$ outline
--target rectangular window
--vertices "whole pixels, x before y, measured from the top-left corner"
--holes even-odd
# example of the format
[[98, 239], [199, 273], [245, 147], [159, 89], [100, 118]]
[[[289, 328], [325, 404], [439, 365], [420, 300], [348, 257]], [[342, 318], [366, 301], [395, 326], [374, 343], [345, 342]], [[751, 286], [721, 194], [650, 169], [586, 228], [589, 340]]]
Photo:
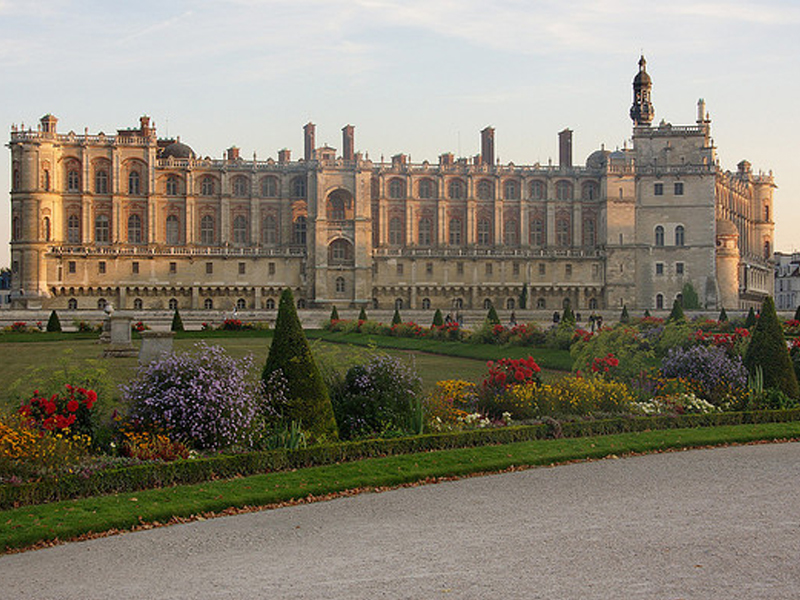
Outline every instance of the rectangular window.
[[268, 274], [271, 275], [275, 275], [276, 271], [276, 265], [274, 262], [270, 262], [269, 264], [268, 262]]
[[398, 263], [396, 269], [397, 274], [398, 276], [402, 276], [404, 272], [404, 266], [402, 263]]
[[570, 279], [572, 276], [572, 265], [570, 264], [566, 264], [565, 267], [565, 278]]
[[676, 196], [683, 195], [684, 193], [684, 186], [683, 182], [676, 182], [674, 185], [674, 193]]
[[19, 261], [14, 260], [12, 264], [12, 272], [14, 273], [18, 273], [19, 271]]
[[462, 262], [458, 262], [457, 265], [457, 274], [459, 275], [463, 275], [464, 273], [464, 265]]
[[72, 274], [76, 273], [76, 261], [69, 261], [68, 264], [68, 273], [72, 273]]
[[514, 276], [518, 276], [520, 272], [520, 267], [519, 263], [514, 262], [512, 268], [512, 272]]
[[655, 268], [656, 266], [656, 275], [661, 277], [664, 273], [664, 264], [662, 263], [656, 263]]
[[213, 264], [212, 262], [208, 262], [207, 261], [205, 271], [206, 269], [206, 274], [212, 274], [213, 272]]
[[244, 262], [239, 262], [238, 265], [238, 274], [240, 275], [244, 275], [246, 271], [246, 267]]
[[429, 262], [427, 263], [426, 264], [426, 274], [428, 275], [432, 275], [433, 273], [433, 263]]
[[659, 196], [663, 195], [663, 183], [655, 183], [654, 188], [654, 195]]
[[676, 263], [675, 268], [676, 275], [683, 275], [684, 273], [684, 263], [680, 262]]
[[541, 262], [538, 266], [538, 271], [539, 275], [545, 275], [546, 273], [546, 265], [542, 263]]
[[132, 273], [133, 274], [138, 274], [139, 272], [139, 262], [135, 262], [135, 261], [131, 263]]
[[98, 264], [98, 270], [99, 274], [105, 274], [106, 272], [106, 262], [101, 260]]
[[169, 273], [171, 274], [175, 274], [177, 271], [177, 263], [175, 262], [170, 262], [169, 265]]
[[485, 274], [488, 275], [492, 275], [493, 271], [493, 267], [492, 263], [487, 263], [485, 266]]

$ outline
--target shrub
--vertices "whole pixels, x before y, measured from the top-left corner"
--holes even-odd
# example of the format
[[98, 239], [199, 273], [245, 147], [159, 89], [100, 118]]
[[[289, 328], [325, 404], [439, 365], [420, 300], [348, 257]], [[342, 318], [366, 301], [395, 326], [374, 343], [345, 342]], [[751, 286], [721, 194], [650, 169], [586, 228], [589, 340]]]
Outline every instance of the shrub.
[[619, 322], [623, 324], [628, 324], [630, 321], [630, 317], [628, 312], [627, 305], [624, 305], [621, 313], [620, 320]]
[[509, 411], [505, 401], [505, 397], [509, 390], [519, 386], [528, 385], [537, 385], [541, 384], [540, 367], [530, 355], [527, 359], [516, 359], [504, 358], [497, 361], [487, 361], [488, 373], [484, 376], [478, 396], [478, 411], [492, 419], [501, 419], [504, 413]]
[[502, 401], [502, 407], [507, 409], [514, 419], [526, 419], [559, 416], [582, 416], [600, 413], [628, 413], [632, 410], [634, 398], [627, 386], [621, 383], [600, 378], [587, 378], [575, 376], [567, 376], [551, 384], [517, 386], [507, 392]]
[[444, 321], [443, 316], [441, 310], [437, 308], [434, 315], [432, 322], [432, 327], [441, 327], [444, 325]]
[[201, 341], [194, 353], [175, 353], [162, 356], [149, 364], [141, 366], [132, 380], [122, 388], [124, 401], [129, 405], [131, 420], [149, 431], [161, 431], [198, 449], [219, 450], [235, 445], [249, 445], [252, 441], [252, 430], [259, 414], [260, 388], [250, 375], [253, 361], [250, 356], [237, 360], [227, 355], [221, 347], [207, 345]]
[[464, 417], [477, 411], [478, 391], [477, 386], [473, 383], [460, 380], [441, 380], [436, 383], [432, 391], [424, 397], [424, 405], [428, 428], [434, 431], [441, 431], [459, 429]]
[[433, 326], [428, 335], [433, 339], [445, 341], [461, 341], [463, 337], [463, 330], [461, 330], [457, 321], [453, 321], [439, 326]]
[[749, 310], [745, 320], [744, 327], [748, 329], [752, 329], [756, 324], [757, 320], [753, 307], [751, 306]]
[[673, 305], [672, 310], [668, 318], [668, 322], [678, 322], [685, 321], [685, 317], [683, 309], [679, 300], [675, 298]]
[[753, 373], [758, 366], [763, 370], [763, 384], [765, 389], [776, 388], [791, 398], [800, 398], [800, 390], [793, 366], [788, 351], [782, 329], [776, 313], [774, 303], [771, 297], [766, 297], [762, 304], [760, 317], [752, 333], [751, 340], [744, 357], [744, 364], [748, 372]]
[[364, 306], [362, 306], [359, 312], [358, 320], [361, 321], [367, 321], [367, 316], [366, 311]]
[[180, 332], [184, 331], [184, 327], [182, 321], [179, 311], [176, 309], [174, 312], [172, 321], [171, 326], [171, 331], [176, 332]]
[[400, 315], [399, 310], [396, 306], [395, 308], [391, 324], [392, 326], [402, 323], [402, 320]]
[[656, 367], [657, 363], [650, 340], [633, 327], [619, 326], [613, 329], [603, 329], [593, 335], [588, 341], [579, 340], [571, 347], [571, 354], [574, 360], [573, 371], [588, 373], [591, 369], [595, 359], [602, 359], [611, 354], [620, 362], [608, 375], [612, 379], [626, 384]]
[[181, 442], [172, 439], [164, 433], [141, 431], [143, 432], [125, 431], [122, 435], [120, 454], [125, 457], [143, 461], [152, 461], [156, 460], [167, 462], [189, 458], [190, 452], [186, 445]]
[[62, 330], [59, 318], [55, 310], [53, 310], [50, 315], [48, 321], [46, 328], [46, 331], [51, 332], [61, 332]]
[[330, 318], [329, 319], [331, 322], [339, 320], [339, 316], [338, 311], [336, 306], [334, 305], [331, 310]]
[[576, 321], [574, 313], [571, 307], [568, 303], [563, 312], [560, 322], [565, 325], [573, 325], [574, 327]]
[[490, 325], [500, 325], [500, 320], [493, 304], [490, 304], [486, 319]]
[[794, 320], [799, 321], [800, 321], [800, 306], [799, 304], [794, 315]]
[[522, 290], [519, 299], [519, 308], [522, 310], [526, 310], [528, 301], [528, 287], [526, 283], [523, 283]]
[[88, 453], [90, 442], [89, 437], [77, 435], [65, 435], [60, 431], [50, 431], [42, 432], [38, 424], [32, 423], [28, 416], [18, 415], [0, 415], [0, 478], [13, 477], [17, 479], [35, 477], [53, 472], [61, 471], [79, 462]]
[[66, 384], [64, 393], [55, 393], [49, 396], [40, 394], [38, 390], [34, 391], [32, 398], [25, 403], [19, 408], [18, 412], [29, 420], [31, 424], [43, 432], [60, 432], [66, 437], [71, 437], [76, 435], [91, 438], [94, 431], [94, 406], [97, 399], [96, 391], [79, 388]]
[[288, 391], [286, 402], [280, 409], [283, 419], [300, 423], [304, 431], [308, 432], [312, 440], [337, 439], [337, 429], [329, 394], [319, 369], [312, 355], [306, 338], [298, 318], [291, 289], [285, 288], [281, 295], [273, 339], [262, 375], [263, 381], [267, 381], [273, 371], [280, 369], [287, 381]]
[[718, 320], [720, 323], [728, 321], [728, 317], [726, 311], [724, 307], [722, 307], [719, 315]]
[[421, 379], [410, 369], [395, 358], [384, 356], [377, 356], [364, 365], [359, 365], [349, 369], [341, 385], [332, 390], [331, 398], [340, 433], [343, 438], [348, 439], [365, 436], [394, 434], [411, 431], [415, 397], [421, 392]]
[[697, 384], [697, 394], [702, 398], [718, 406], [737, 401], [737, 397], [745, 393], [747, 384], [747, 372], [738, 356], [729, 356], [724, 348], [715, 346], [695, 346], [687, 349], [677, 348], [670, 350], [662, 362], [661, 373], [666, 378], [682, 378]]
[[701, 307], [697, 292], [691, 282], [686, 282], [682, 288], [682, 304], [685, 309], [699, 309]]

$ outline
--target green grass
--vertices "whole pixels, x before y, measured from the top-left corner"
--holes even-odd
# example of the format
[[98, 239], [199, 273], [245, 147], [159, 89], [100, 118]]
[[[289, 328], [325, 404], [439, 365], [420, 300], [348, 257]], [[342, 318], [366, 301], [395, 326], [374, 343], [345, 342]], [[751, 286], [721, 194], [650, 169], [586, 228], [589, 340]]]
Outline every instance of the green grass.
[[546, 440], [389, 457], [193, 485], [143, 491], [25, 507], [0, 512], [0, 543], [5, 550], [29, 546], [47, 540], [66, 540], [90, 533], [98, 533], [114, 529], [130, 529], [142, 523], [167, 522], [174, 517], [186, 517], [233, 508], [270, 505], [315, 496], [323, 496], [354, 489], [398, 486], [436, 478], [502, 471], [511, 467], [535, 466], [632, 453], [652, 452], [674, 448], [709, 446], [767, 440], [797, 438], [800, 434], [799, 422], [642, 432], [573, 439]]

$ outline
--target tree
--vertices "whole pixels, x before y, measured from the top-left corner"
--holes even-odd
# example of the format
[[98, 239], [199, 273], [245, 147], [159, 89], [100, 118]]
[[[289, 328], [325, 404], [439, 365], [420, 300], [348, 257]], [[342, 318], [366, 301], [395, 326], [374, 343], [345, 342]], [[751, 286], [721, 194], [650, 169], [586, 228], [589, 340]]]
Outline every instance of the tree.
[[744, 325], [746, 329], [751, 329], [755, 326], [757, 321], [755, 313], [753, 307], [751, 306], [747, 315]]
[[644, 317], [646, 318], [650, 318], [651, 316], [651, 315], [648, 309], [645, 309], [644, 313]]
[[432, 323], [433, 328], [434, 327], [441, 327], [444, 323], [442, 314], [440, 309], [437, 308], [434, 315]]
[[184, 331], [184, 328], [181, 317], [177, 308], [174, 313], [171, 325], [171, 331], [175, 332], [179, 332]]
[[493, 304], [490, 304], [486, 319], [491, 325], [500, 325], [500, 320], [496, 311]]
[[763, 389], [776, 388], [791, 398], [800, 398], [800, 390], [794, 368], [786, 344], [782, 327], [778, 319], [773, 299], [768, 296], [763, 301], [759, 318], [752, 333], [750, 342], [746, 351], [743, 362], [748, 371], [753, 375], [760, 366], [763, 376]]
[[402, 320], [400, 315], [399, 310], [396, 306], [395, 309], [392, 320], [391, 324], [394, 326], [394, 325], [398, 325], [402, 323]]
[[46, 332], [61, 332], [62, 330], [59, 318], [55, 310], [53, 310], [50, 315], [48, 321], [46, 328]]
[[362, 306], [359, 313], [358, 320], [361, 321], [365, 321], [367, 320], [367, 316], [366, 311], [364, 306]]
[[337, 439], [338, 432], [328, 391], [319, 368], [314, 359], [297, 314], [292, 292], [287, 287], [281, 294], [273, 339], [262, 375], [263, 382], [267, 383], [274, 372], [280, 370], [287, 387], [283, 404], [279, 407], [286, 422], [297, 422], [314, 439]]
[[332, 308], [330, 316], [330, 321], [338, 321], [339, 319], [338, 311], [335, 305]]
[[682, 291], [682, 302], [683, 308], [690, 309], [700, 309], [700, 304], [698, 295], [693, 286], [690, 282], [686, 282], [683, 286]]
[[728, 321], [728, 317], [726, 311], [724, 307], [722, 307], [719, 315], [718, 320], [720, 322], [726, 322]]
[[563, 311], [561, 319], [561, 323], [575, 325], [575, 317], [574, 313], [571, 308], [571, 306], [568, 302]]
[[621, 313], [620, 320], [619, 322], [623, 324], [628, 324], [630, 321], [630, 317], [628, 312], [627, 305], [624, 305]]
[[519, 307], [522, 311], [527, 309], [528, 293], [528, 288], [527, 283], [523, 283], [522, 291], [519, 298]]
[[679, 300], [675, 298], [673, 305], [672, 310], [668, 318], [667, 322], [674, 322], [685, 321], [685, 317], [682, 306]]

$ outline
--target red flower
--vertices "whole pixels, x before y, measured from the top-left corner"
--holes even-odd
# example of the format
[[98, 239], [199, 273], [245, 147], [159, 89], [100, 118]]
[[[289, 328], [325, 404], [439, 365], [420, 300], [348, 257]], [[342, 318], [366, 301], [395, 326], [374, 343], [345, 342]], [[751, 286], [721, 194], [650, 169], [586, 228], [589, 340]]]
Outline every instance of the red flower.
[[47, 403], [45, 406], [45, 410], [46, 414], [51, 415], [56, 412], [57, 408], [56, 404], [52, 401]]
[[79, 406], [79, 402], [76, 400], [71, 400], [67, 402], [67, 410], [72, 413], [76, 412], [78, 410]]
[[89, 410], [90, 409], [92, 408], [97, 399], [97, 393], [93, 390], [88, 390], [87, 393], [86, 406]]

